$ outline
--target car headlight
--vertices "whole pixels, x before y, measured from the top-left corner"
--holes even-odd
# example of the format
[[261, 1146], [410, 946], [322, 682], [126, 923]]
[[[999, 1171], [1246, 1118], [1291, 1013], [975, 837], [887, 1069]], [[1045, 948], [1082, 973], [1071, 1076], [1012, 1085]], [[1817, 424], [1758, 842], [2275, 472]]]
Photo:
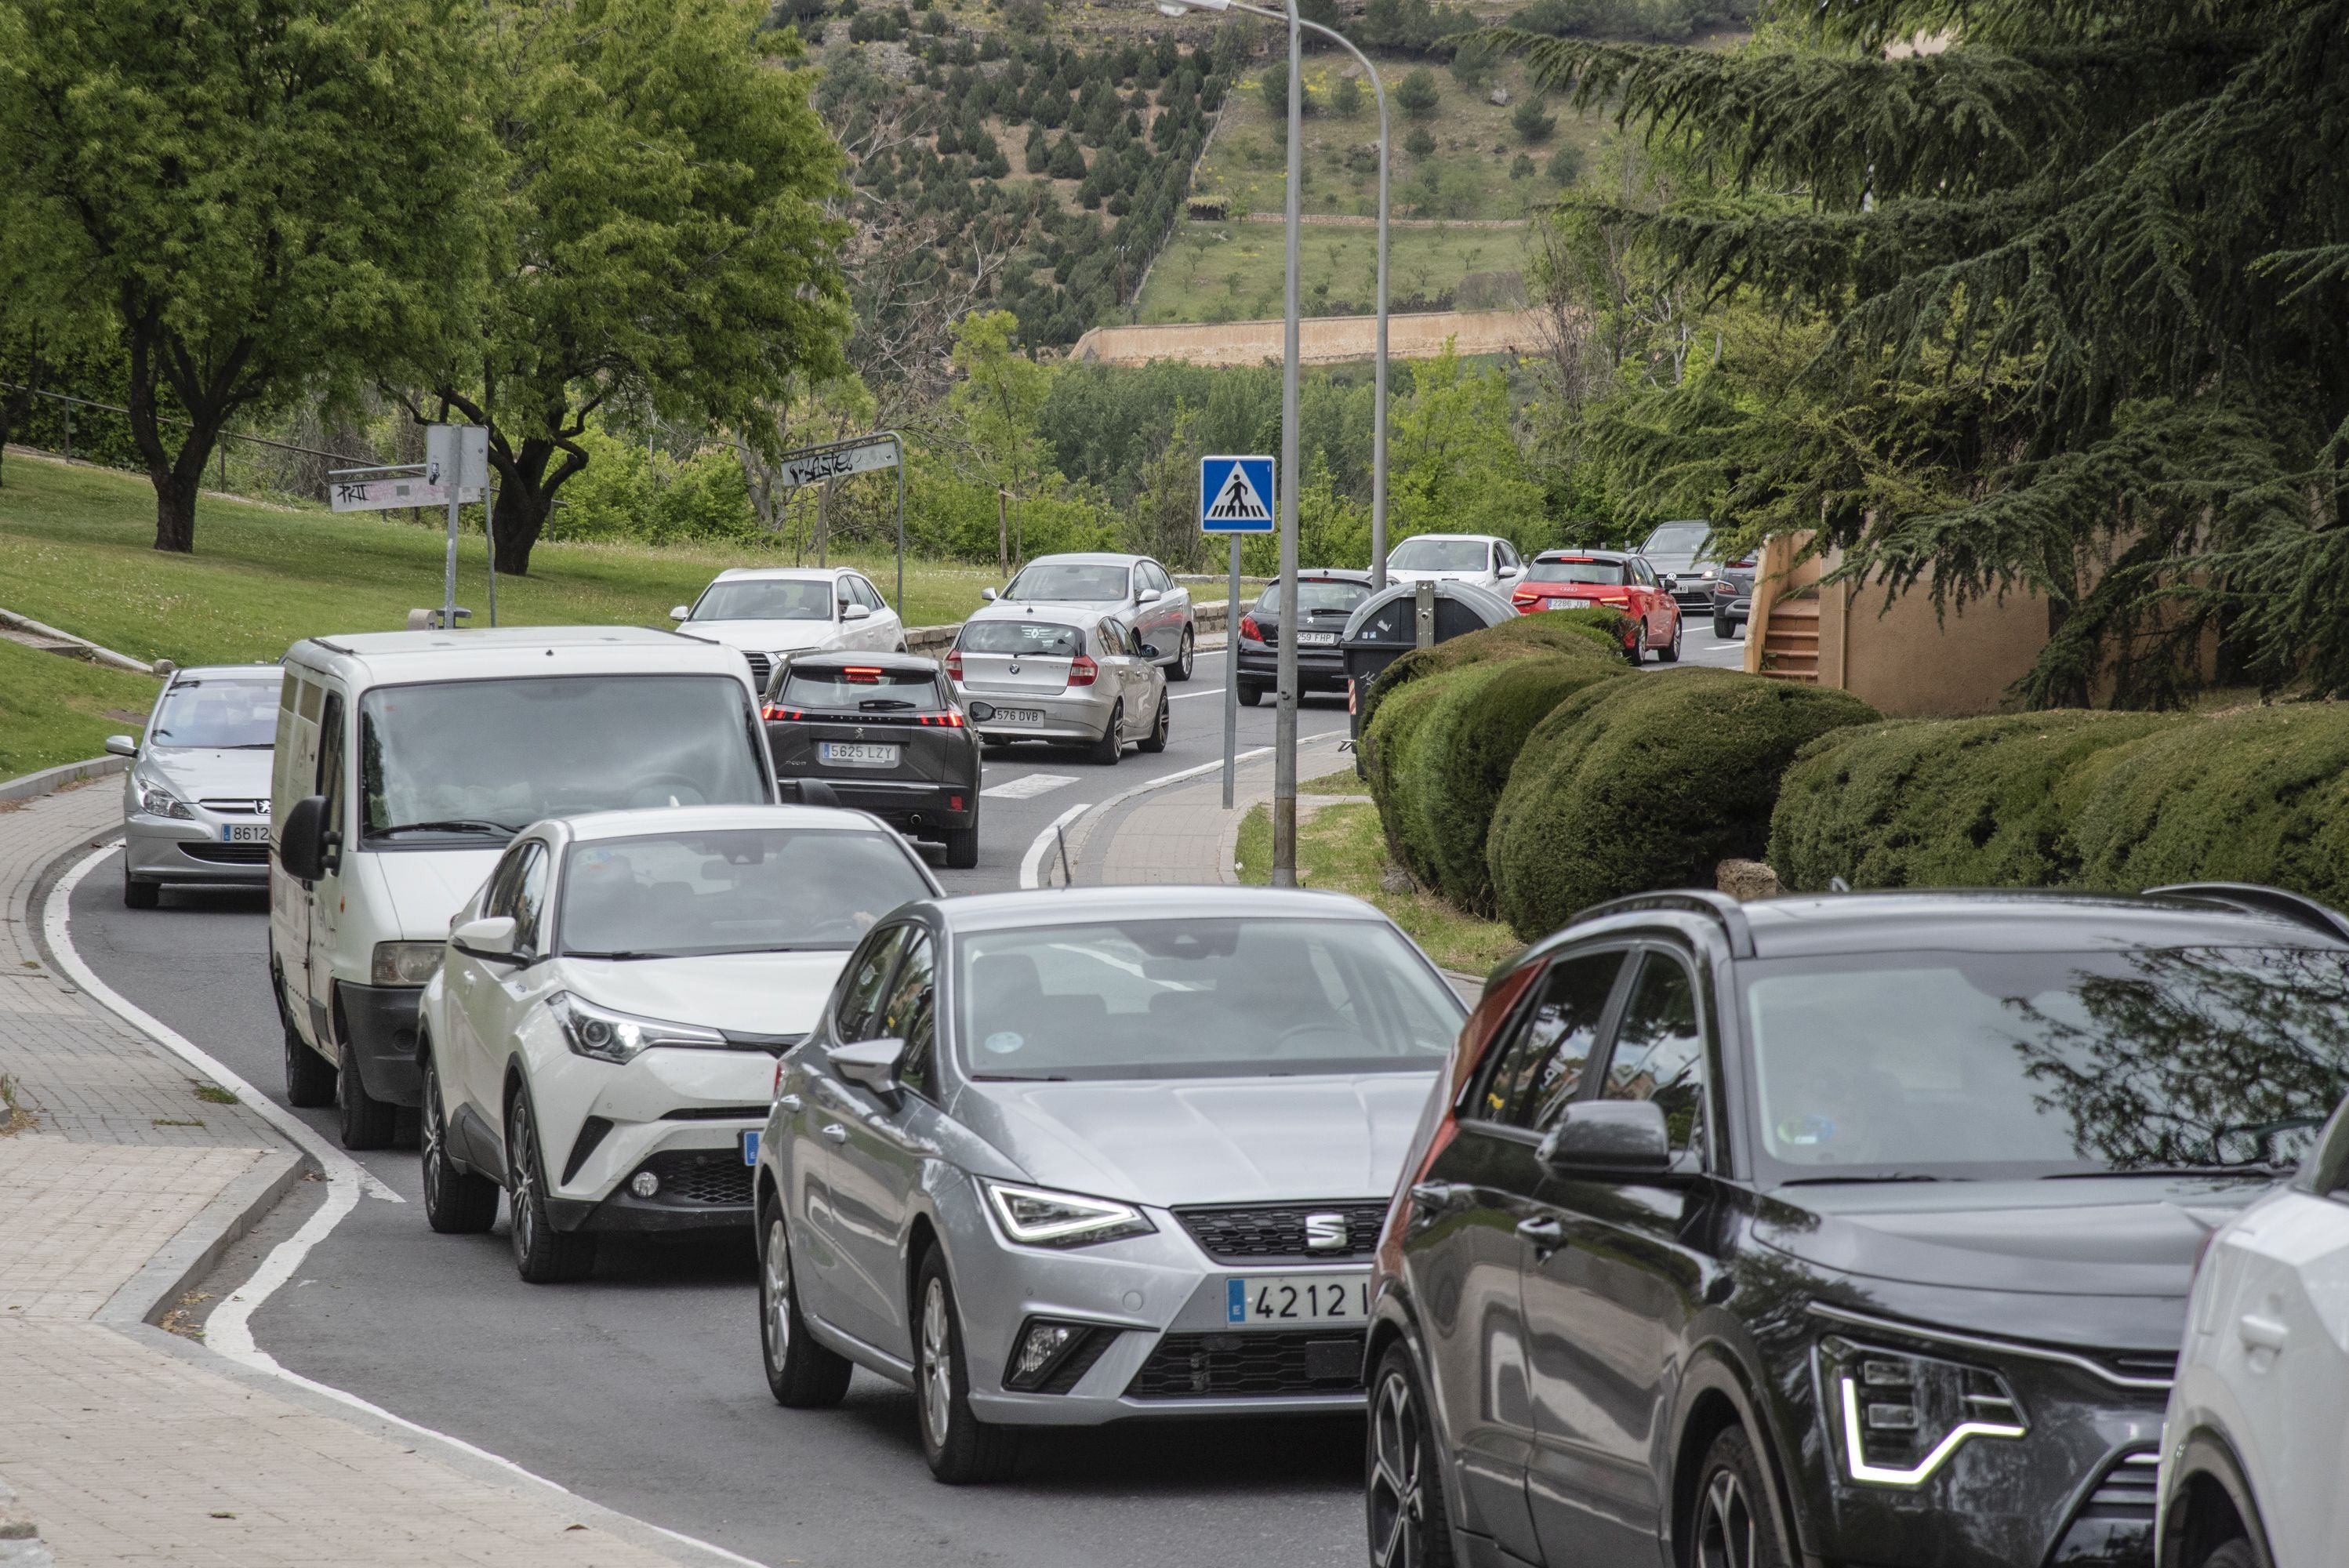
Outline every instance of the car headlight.
[[2028, 1419], [2002, 1377], [1985, 1367], [1827, 1336], [1818, 1345], [1822, 1386], [1847, 1477], [1860, 1483], [1898, 1488], [1920, 1486], [1962, 1446], [1972, 1439], [2021, 1439], [2028, 1431]]
[[419, 985], [429, 983], [440, 965], [444, 944], [440, 942], [402, 941], [378, 943], [372, 950], [370, 978], [375, 985]]
[[616, 1063], [626, 1063], [645, 1050], [657, 1047], [678, 1047], [695, 1048], [728, 1048], [726, 1037], [718, 1030], [704, 1026], [652, 1019], [601, 1007], [564, 991], [551, 995], [548, 1005], [571, 1050], [579, 1055]]
[[140, 810], [145, 815], [192, 820], [194, 814], [188, 804], [179, 799], [160, 785], [142, 780], [139, 787]]
[[998, 1220], [1009, 1239], [1028, 1246], [1076, 1247], [1154, 1232], [1155, 1227], [1138, 1208], [1123, 1202], [1022, 1185], [988, 1181], [982, 1182]]

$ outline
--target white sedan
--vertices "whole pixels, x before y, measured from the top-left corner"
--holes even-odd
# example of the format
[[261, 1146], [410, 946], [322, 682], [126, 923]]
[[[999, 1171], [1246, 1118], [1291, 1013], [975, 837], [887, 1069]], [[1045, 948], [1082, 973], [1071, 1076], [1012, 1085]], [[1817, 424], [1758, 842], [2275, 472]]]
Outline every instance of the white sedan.
[[581, 1278], [592, 1270], [599, 1233], [746, 1226], [751, 1222], [750, 1175], [780, 1057], [812, 1026], [847, 955], [874, 923], [905, 901], [938, 895], [938, 884], [902, 838], [864, 812], [764, 805], [616, 811], [539, 822], [514, 838], [479, 892], [454, 916], [442, 963], [421, 998], [419, 1051], [423, 1062], [422, 1171], [427, 1222], [442, 1233], [488, 1231], [506, 1197], [517, 1270], [533, 1284]]
[[1423, 580], [1466, 582], [1507, 597], [1525, 574], [1525, 564], [1511, 542], [1497, 536], [1426, 533], [1405, 540], [1389, 552], [1387, 574], [1390, 582], [1408, 583]]
[[709, 584], [691, 605], [676, 605], [669, 614], [680, 633], [742, 650], [751, 666], [755, 684], [763, 691], [778, 655], [808, 651], [905, 652], [904, 621], [863, 573], [844, 568], [741, 568], [726, 570]]

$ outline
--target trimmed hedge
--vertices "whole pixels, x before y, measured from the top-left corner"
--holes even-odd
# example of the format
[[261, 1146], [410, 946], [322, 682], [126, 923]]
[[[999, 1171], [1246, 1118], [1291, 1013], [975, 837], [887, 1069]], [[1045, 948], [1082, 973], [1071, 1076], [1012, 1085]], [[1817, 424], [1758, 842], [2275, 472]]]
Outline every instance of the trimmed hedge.
[[1372, 790], [1395, 857], [1423, 885], [1432, 885], [1456, 906], [1489, 916], [1493, 902], [1485, 844], [1492, 817], [1521, 748], [1537, 724], [1561, 702], [1589, 686], [1631, 675], [1629, 665], [1611, 659], [1552, 656], [1495, 659], [1446, 670], [1415, 682], [1380, 710], [1381, 753], [1392, 760], [1372, 780]]
[[1847, 693], [1724, 671], [1697, 669], [1635, 680], [1603, 682], [1567, 698], [1536, 727], [1521, 751], [1493, 819], [1486, 849], [1496, 911], [1521, 936], [1532, 941], [1591, 903], [1651, 889], [1713, 885], [1715, 863], [1725, 858], [1759, 858], [1764, 851], [1781, 774], [1802, 748], [1829, 731], [1876, 720], [1875, 711]]
[[1833, 732], [1810, 744], [1784, 776], [1771, 826], [1768, 861], [1787, 889], [1823, 890], [1839, 874], [1853, 887], [2060, 885], [2080, 879], [2080, 853], [2072, 830], [2080, 783], [2101, 770], [2085, 766], [2088, 759], [2175, 726], [2179, 719], [2159, 715], [2066, 710], [1967, 719], [1902, 721]]
[[1575, 656], [1601, 655], [1627, 661], [1621, 639], [1629, 619], [1614, 610], [1596, 607], [1588, 610], [1547, 612], [1516, 616], [1492, 626], [1400, 655], [1359, 696], [1361, 733], [1367, 737], [1380, 704], [1412, 683], [1449, 669], [1497, 658], [1520, 657], [1547, 653]]

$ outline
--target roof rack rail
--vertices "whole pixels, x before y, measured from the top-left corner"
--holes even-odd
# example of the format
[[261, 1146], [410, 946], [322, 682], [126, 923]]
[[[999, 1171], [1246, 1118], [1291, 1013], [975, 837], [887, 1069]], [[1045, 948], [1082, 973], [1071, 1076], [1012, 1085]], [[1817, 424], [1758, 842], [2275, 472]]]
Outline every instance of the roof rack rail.
[[2170, 884], [2144, 889], [2144, 896], [2170, 896], [2194, 898], [2222, 903], [2245, 911], [2278, 916], [2338, 939], [2349, 941], [2349, 917], [2312, 897], [2271, 886], [2242, 882], [2213, 882]]
[[1568, 917], [1568, 927], [1589, 920], [1627, 913], [1653, 911], [1693, 913], [1711, 917], [1723, 927], [1734, 957], [1754, 957], [1755, 953], [1751, 926], [1739, 901], [1728, 894], [1708, 890], [1692, 889], [1635, 894], [1607, 901], [1581, 909]]

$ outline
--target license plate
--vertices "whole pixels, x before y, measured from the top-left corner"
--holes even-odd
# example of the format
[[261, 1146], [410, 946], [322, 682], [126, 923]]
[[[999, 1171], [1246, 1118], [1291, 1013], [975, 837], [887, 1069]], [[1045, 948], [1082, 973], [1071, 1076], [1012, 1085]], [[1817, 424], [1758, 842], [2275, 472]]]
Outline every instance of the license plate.
[[1558, 610], [1578, 610], [1591, 607], [1593, 602], [1586, 599], [1558, 597], [1547, 600], [1544, 606], [1547, 609]]
[[1226, 1320], [1229, 1325], [1257, 1326], [1319, 1324], [1358, 1324], [1367, 1322], [1369, 1274], [1366, 1270], [1237, 1277], [1226, 1282]]
[[742, 1160], [745, 1166], [755, 1166], [757, 1161], [761, 1137], [761, 1130], [746, 1130], [740, 1134]]
[[1047, 718], [1043, 710], [997, 707], [993, 722], [1006, 725], [1027, 726], [1041, 726]]
[[827, 763], [839, 766], [875, 768], [893, 768], [898, 765], [901, 750], [898, 745], [825, 742], [821, 745], [821, 758]]
[[1334, 646], [1339, 641], [1339, 634], [1326, 632], [1300, 632], [1297, 634], [1299, 646]]
[[222, 842], [233, 844], [245, 843], [267, 843], [269, 840], [269, 823], [254, 823], [251, 824], [224, 824], [221, 830]]

